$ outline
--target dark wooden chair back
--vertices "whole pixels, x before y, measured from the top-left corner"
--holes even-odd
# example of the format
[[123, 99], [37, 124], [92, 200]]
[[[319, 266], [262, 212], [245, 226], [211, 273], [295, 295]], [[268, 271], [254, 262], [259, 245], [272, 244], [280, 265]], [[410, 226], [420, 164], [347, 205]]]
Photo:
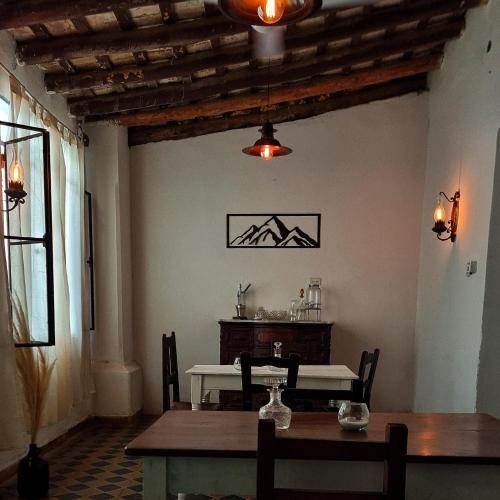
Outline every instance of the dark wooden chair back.
[[[386, 439], [382, 442], [356, 441], [327, 441], [304, 439], [295, 439], [277, 438], [275, 434], [275, 425], [273, 420], [259, 420], [258, 433], [257, 472], [257, 500], [383, 500], [405, 500], [407, 440], [408, 431], [406, 426], [402, 424], [388, 424], [386, 428]], [[343, 460], [365, 462], [384, 462], [384, 479], [382, 492], [353, 492], [321, 491], [277, 489], [274, 484], [275, 459], [326, 460]]]
[[[286, 388], [283, 394], [283, 403], [295, 411], [314, 411], [314, 407], [313, 403], [318, 401], [326, 403], [331, 400], [347, 400], [353, 402], [363, 402], [363, 383], [360, 379], [352, 381], [352, 390], [335, 390], [313, 389], [306, 389]], [[325, 411], [323, 408], [321, 411]]]
[[267, 388], [265, 385], [257, 384], [252, 384], [252, 367], [257, 367], [272, 366], [287, 369], [287, 388], [295, 388], [297, 384], [298, 371], [300, 358], [297, 354], [290, 354], [289, 358], [267, 357], [252, 357], [249, 352], [242, 352], [240, 357], [241, 365], [242, 386], [243, 398], [243, 410], [248, 411], [252, 411], [253, 395], [259, 393], [265, 393]]
[[[175, 332], [172, 332], [169, 338], [165, 333], [162, 337], [162, 370], [163, 392], [163, 412], [167, 411], [171, 409], [171, 403], [180, 401], [179, 381], [177, 355]], [[170, 386], [172, 386], [172, 398], [170, 394]]]
[[[359, 367], [358, 374], [359, 379], [363, 381], [363, 401], [370, 410], [371, 394], [372, 388], [379, 357], [380, 349], [376, 349], [372, 352], [364, 351], [362, 354]], [[367, 368], [369, 367], [368, 375], [367, 372]]]

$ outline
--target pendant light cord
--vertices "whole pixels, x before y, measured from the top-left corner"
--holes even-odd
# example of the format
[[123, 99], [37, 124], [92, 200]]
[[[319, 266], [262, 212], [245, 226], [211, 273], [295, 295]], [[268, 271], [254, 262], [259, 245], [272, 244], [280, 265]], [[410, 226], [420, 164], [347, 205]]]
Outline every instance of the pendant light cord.
[[270, 55], [268, 59], [267, 76], [267, 100], [266, 121], [269, 122], [269, 118], [270, 112], [269, 113], [270, 103]]

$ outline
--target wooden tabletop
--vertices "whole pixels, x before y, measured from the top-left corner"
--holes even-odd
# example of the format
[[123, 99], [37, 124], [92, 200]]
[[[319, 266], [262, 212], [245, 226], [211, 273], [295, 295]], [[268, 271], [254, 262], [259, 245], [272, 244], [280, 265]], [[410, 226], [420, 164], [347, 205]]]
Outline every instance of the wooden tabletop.
[[[327, 440], [356, 440], [383, 441], [386, 423], [405, 423], [409, 429], [408, 462], [439, 463], [500, 464], [500, 421], [486, 414], [422, 414], [400, 413], [371, 413], [368, 432], [357, 433], [342, 431], [338, 423], [336, 413], [293, 413], [291, 428], [286, 431], [278, 431], [279, 437], [285, 439], [303, 438]], [[125, 453], [129, 455], [247, 458], [252, 458], [256, 456], [258, 414], [253, 412], [168, 411], [126, 447]]]
[[[355, 380], [359, 377], [345, 365], [300, 365], [298, 375], [301, 378], [319, 378], [349, 380]], [[235, 369], [233, 365], [196, 365], [186, 371], [186, 374], [195, 375], [211, 375], [234, 376], [241, 377], [241, 371]], [[287, 373], [287, 369], [282, 369], [271, 367], [252, 367], [252, 374], [255, 376], [265, 376], [270, 377]]]

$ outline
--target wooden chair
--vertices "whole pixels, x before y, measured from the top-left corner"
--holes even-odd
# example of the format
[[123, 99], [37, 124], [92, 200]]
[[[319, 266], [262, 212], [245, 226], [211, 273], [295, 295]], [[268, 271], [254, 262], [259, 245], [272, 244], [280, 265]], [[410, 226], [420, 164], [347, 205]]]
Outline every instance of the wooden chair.
[[253, 407], [253, 395], [266, 392], [267, 387], [264, 385], [252, 383], [251, 369], [253, 367], [274, 366], [280, 368], [287, 368], [287, 388], [296, 388], [299, 364], [300, 357], [296, 354], [290, 354], [289, 358], [265, 357], [252, 357], [249, 352], [242, 352], [240, 357], [241, 365], [242, 386], [243, 398], [243, 411], [252, 411]]
[[[175, 332], [172, 332], [169, 338], [165, 333], [162, 337], [162, 376], [163, 398], [163, 412], [171, 410], [191, 410], [192, 406], [190, 402], [180, 402], [179, 380]], [[219, 410], [219, 404], [202, 403], [201, 410]], [[172, 385], [172, 397], [169, 391]]]
[[334, 390], [312, 389], [298, 389], [294, 388], [285, 390], [283, 394], [283, 400], [284, 404], [290, 407], [294, 411], [312, 412], [313, 411], [329, 411], [325, 405], [319, 408], [313, 404], [317, 402], [326, 403], [331, 400], [348, 400], [352, 402], [363, 402], [363, 381], [354, 379], [351, 390]]
[[[363, 351], [361, 358], [358, 372], [358, 376], [361, 381], [363, 381], [363, 398], [362, 400], [370, 410], [371, 393], [376, 370], [380, 353], [380, 349], [375, 349], [373, 352]], [[368, 375], [365, 374], [369, 365], [369, 370]]]
[[[402, 424], [388, 424], [386, 428], [386, 442], [352, 441], [327, 441], [304, 439], [281, 439], [276, 437], [274, 420], [260, 420], [258, 428], [257, 475], [257, 500], [396, 500], [405, 500], [407, 440], [408, 431], [406, 426]], [[275, 459], [326, 460], [343, 460], [365, 462], [384, 462], [383, 492], [365, 492], [292, 490], [274, 488]]]

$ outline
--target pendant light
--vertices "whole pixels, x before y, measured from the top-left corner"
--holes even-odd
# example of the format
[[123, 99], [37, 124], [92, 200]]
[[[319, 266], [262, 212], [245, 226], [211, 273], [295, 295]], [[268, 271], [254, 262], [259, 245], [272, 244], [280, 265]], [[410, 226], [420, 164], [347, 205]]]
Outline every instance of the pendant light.
[[321, 0], [219, 0], [219, 7], [226, 16], [237, 22], [254, 26], [286, 25], [291, 23], [295, 23], [306, 18], [312, 13], [321, 7]]
[[243, 149], [242, 152], [248, 155], [260, 157], [264, 160], [268, 161], [275, 157], [288, 155], [288, 154], [292, 153], [292, 149], [282, 145], [274, 136], [275, 129], [269, 119], [270, 93], [270, 79], [269, 75], [270, 71], [270, 60], [269, 58], [268, 66], [267, 107], [267, 117], [265, 122], [259, 130], [261, 134], [261, 138], [255, 142], [253, 146], [250, 146]]

